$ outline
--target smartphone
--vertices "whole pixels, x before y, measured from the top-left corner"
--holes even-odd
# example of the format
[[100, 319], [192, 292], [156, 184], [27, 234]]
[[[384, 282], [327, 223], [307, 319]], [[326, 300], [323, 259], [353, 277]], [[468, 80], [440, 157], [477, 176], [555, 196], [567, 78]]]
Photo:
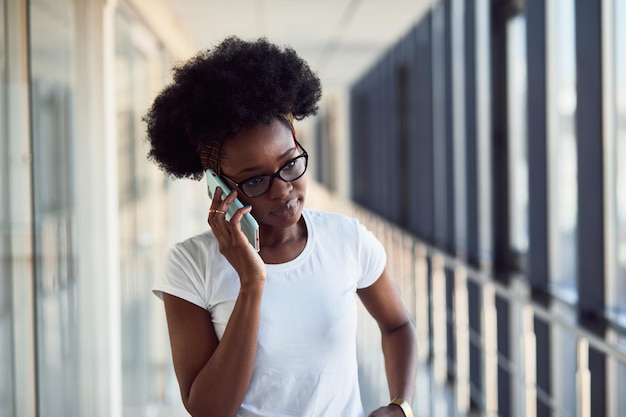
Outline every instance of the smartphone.
[[[254, 247], [256, 251], [260, 251], [259, 232], [259, 226], [257, 222], [251, 214], [247, 213], [241, 218], [241, 227], [249, 242]], [[208, 169], [205, 171], [208, 185], [208, 194], [210, 199], [212, 199], [218, 186], [222, 189], [222, 201], [232, 192], [212, 169]], [[245, 206], [237, 199], [235, 199], [229, 207], [225, 216], [227, 221], [229, 221], [237, 210]]]

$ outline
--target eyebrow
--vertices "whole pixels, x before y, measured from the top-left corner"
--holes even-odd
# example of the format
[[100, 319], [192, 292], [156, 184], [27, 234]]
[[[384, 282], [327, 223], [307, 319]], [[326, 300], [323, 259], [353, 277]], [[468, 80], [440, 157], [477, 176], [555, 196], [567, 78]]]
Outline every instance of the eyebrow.
[[[235, 176], [243, 175], [242, 174], [256, 171], [260, 169], [262, 167], [256, 166], [251, 166], [253, 167], [248, 167], [241, 170], [237, 173], [236, 172]], [[285, 158], [294, 151], [298, 149], [295, 146], [290, 148], [283, 153], [279, 156], [278, 160], [282, 160]], [[268, 175], [266, 174], [258, 174], [261, 175]]]

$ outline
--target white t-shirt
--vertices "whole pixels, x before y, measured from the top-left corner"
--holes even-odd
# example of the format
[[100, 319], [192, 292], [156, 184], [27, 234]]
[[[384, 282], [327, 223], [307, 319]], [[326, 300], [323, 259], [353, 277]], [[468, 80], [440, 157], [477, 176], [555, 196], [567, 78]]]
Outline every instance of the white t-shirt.
[[[355, 219], [342, 215], [304, 209], [303, 216], [307, 226], [308, 238], [303, 252], [292, 261], [281, 264], [266, 264], [267, 276], [262, 302], [256, 361], [248, 390], [238, 414], [239, 417], [267, 416], [276, 417], [356, 417], [364, 415], [359, 391], [356, 348], [357, 310], [356, 290], [372, 285], [382, 273], [386, 263], [386, 254], [380, 242]], [[206, 309], [210, 312], [217, 337], [221, 339], [237, 298], [240, 285], [236, 272], [218, 250], [218, 243], [210, 230], [176, 245], [170, 252], [164, 281], [154, 287], [155, 294], [169, 293]]]

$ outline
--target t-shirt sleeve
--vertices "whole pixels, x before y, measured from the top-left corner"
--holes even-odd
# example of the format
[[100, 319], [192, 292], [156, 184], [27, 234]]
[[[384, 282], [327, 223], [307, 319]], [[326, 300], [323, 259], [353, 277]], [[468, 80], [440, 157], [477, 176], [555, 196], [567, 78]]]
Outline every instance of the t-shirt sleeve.
[[375, 237], [373, 233], [360, 223], [357, 224], [359, 244], [359, 262], [362, 268], [360, 278], [356, 285], [358, 289], [369, 287], [380, 277], [384, 270], [387, 260], [386, 252], [381, 242]]
[[164, 277], [162, 281], [156, 284], [153, 288], [153, 293], [157, 296], [162, 299], [164, 293], [170, 294], [185, 300], [206, 309], [207, 305], [204, 298], [204, 270], [185, 248], [180, 243], [172, 248], [168, 254], [166, 264]]

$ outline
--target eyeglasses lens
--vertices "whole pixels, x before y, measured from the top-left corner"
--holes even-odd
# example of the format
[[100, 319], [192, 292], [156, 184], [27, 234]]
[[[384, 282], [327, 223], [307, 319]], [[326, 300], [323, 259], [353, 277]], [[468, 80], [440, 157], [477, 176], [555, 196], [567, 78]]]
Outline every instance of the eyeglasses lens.
[[250, 197], [255, 197], [266, 193], [270, 188], [272, 183], [273, 177], [277, 176], [287, 182], [294, 181], [301, 177], [305, 172], [307, 168], [307, 155], [304, 154], [290, 161], [285, 165], [276, 173], [272, 175], [263, 175], [251, 178], [241, 185], [242, 190]]

